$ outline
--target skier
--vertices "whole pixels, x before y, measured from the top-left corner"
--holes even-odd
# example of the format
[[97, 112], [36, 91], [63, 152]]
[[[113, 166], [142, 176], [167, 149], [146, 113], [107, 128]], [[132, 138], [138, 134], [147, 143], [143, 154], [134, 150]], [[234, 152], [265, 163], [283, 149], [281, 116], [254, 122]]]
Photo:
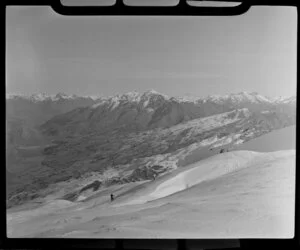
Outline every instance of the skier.
[[153, 182], [156, 178], [156, 174], [153, 174]]
[[114, 195], [112, 194], [110, 195], [111, 199], [111, 203], [114, 199]]

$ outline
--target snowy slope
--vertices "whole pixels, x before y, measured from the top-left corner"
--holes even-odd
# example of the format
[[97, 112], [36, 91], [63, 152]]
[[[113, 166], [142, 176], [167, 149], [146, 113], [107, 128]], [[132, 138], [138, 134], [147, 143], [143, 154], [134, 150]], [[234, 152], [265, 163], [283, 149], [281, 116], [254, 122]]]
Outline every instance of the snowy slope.
[[[194, 164], [171, 175], [130, 188], [122, 188], [114, 191], [116, 199], [113, 203], [109, 203], [109, 195], [112, 189], [108, 190], [88, 201], [76, 203], [64, 202], [59, 200], [48, 203], [44, 206], [31, 211], [23, 211], [8, 213], [8, 237], [25, 237], [108, 238], [267, 238], [289, 238], [294, 236], [294, 232], [295, 158], [295, 150], [287, 150], [268, 153], [259, 153], [243, 151], [222, 154]], [[145, 203], [149, 198], [153, 199]]]
[[[286, 155], [285, 152], [265, 153], [261, 153], [250, 151], [236, 151], [228, 153], [219, 154], [189, 165], [184, 167], [184, 169], [179, 169], [177, 175], [175, 171], [171, 177], [167, 179], [155, 187], [156, 188], [147, 194], [143, 192], [141, 197], [136, 193], [134, 198], [129, 199], [129, 203], [125, 202], [124, 205], [133, 204], [139, 204], [165, 197], [192, 187], [202, 182], [212, 180], [233, 172], [246, 168], [250, 168], [256, 165], [262, 165], [269, 161], [274, 161], [281, 155]], [[293, 155], [294, 150], [286, 151], [287, 155]]]
[[235, 145], [234, 149], [239, 150], [254, 150], [260, 152], [269, 152], [281, 150], [295, 149], [296, 147], [296, 126], [294, 125], [295, 126], [291, 126], [273, 131], [251, 140], [242, 144]]

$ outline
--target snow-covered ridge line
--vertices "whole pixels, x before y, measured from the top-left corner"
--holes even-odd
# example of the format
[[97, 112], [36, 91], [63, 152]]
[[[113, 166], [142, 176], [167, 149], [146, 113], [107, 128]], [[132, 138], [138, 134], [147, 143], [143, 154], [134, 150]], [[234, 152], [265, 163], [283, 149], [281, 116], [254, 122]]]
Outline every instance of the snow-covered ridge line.
[[233, 102], [241, 102], [246, 101], [254, 103], [261, 102], [271, 103], [272, 101], [272, 99], [268, 97], [260, 95], [256, 92], [248, 92], [242, 91], [244, 92], [235, 93], [227, 95], [222, 96], [218, 95], [211, 95], [206, 98], [204, 98], [204, 101], [212, 101], [217, 102], [229, 100]]
[[289, 103], [296, 102], [296, 96], [286, 97], [288, 96], [280, 96], [273, 99], [273, 101], [277, 103]]
[[256, 92], [248, 92], [244, 91], [242, 92], [225, 95], [210, 95], [204, 98], [196, 97], [197, 96], [170, 97], [164, 94], [158, 92], [154, 90], [149, 90], [141, 94], [140, 92], [134, 91], [107, 97], [95, 96], [88, 96], [68, 95], [63, 93], [59, 93], [55, 95], [50, 95], [43, 93], [39, 93], [30, 95], [14, 94], [6, 94], [6, 99], [26, 99], [35, 102], [51, 101], [68, 100], [74, 100], [80, 98], [91, 99], [94, 101], [100, 103], [93, 106], [94, 108], [104, 103], [111, 103], [113, 108], [117, 107], [119, 103], [124, 102], [133, 102], [138, 103], [143, 102], [143, 106], [147, 107], [150, 99], [159, 98], [167, 100], [175, 101], [181, 103], [199, 103], [199, 104], [208, 102], [221, 103], [228, 101], [235, 103], [249, 102], [254, 103], [276, 103], [274, 104], [283, 103], [292, 103], [296, 101], [296, 96], [286, 97], [278, 96], [280, 97], [268, 97], [261, 95]]
[[72, 94], [73, 95], [68, 95], [64, 93], [59, 93], [55, 95], [48, 94], [42, 93], [36, 93], [31, 95], [15, 94], [6, 94], [6, 99], [10, 100], [17, 99], [22, 99], [34, 102], [38, 102], [51, 101], [56, 102], [54, 101], [65, 100], [75, 100], [80, 98], [87, 99], [91, 99], [95, 101], [96, 101], [102, 98], [98, 96], [79, 96]]
[[149, 90], [143, 93], [140, 93], [136, 91], [130, 92], [128, 92], [124, 94], [119, 94], [114, 96], [106, 97], [102, 98], [99, 102], [93, 105], [92, 104], [92, 108], [96, 108], [102, 105], [107, 104], [109, 105], [111, 110], [115, 109], [117, 107], [122, 103], [140, 103], [145, 108], [147, 108], [151, 103], [156, 101], [160, 99], [165, 101], [171, 99], [169, 96], [159, 93], [154, 90]]

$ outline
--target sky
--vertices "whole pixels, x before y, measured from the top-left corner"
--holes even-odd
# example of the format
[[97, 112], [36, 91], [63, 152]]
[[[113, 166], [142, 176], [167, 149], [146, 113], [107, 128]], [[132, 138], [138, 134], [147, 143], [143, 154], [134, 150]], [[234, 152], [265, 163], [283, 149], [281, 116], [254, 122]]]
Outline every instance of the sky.
[[172, 96], [181, 96], [190, 95], [202, 97], [207, 95], [237, 93], [243, 91], [256, 92], [269, 96], [289, 96], [296, 95], [296, 69], [297, 9], [292, 7], [271, 7], [263, 6], [251, 7], [248, 12], [238, 16], [198, 17], [102, 16], [63, 16], [58, 14], [50, 7], [11, 6], [6, 8], [6, 93], [23, 94], [43, 93], [52, 94], [62, 92], [67, 94], [108, 96], [133, 91], [143, 92], [150, 89]]

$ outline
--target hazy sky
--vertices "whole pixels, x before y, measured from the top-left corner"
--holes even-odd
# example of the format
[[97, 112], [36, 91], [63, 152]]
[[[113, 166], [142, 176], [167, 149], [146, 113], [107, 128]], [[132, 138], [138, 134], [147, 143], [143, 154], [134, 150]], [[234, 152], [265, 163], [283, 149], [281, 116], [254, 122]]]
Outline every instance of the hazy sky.
[[81, 95], [112, 95], [135, 90], [140, 92], [151, 89], [173, 96], [189, 94], [199, 96], [205, 96], [211, 94], [224, 94], [243, 91], [254, 91], [270, 96], [287, 95], [296, 95], [296, 34], [297, 12], [295, 7], [252, 7], [245, 15], [229, 17], [82, 17], [62, 16], [54, 12], [51, 7], [25, 7], [8, 7], [6, 13], [7, 17], [6, 46], [6, 82], [7, 92], [29, 94], [40, 92], [51, 94], [62, 92]]

